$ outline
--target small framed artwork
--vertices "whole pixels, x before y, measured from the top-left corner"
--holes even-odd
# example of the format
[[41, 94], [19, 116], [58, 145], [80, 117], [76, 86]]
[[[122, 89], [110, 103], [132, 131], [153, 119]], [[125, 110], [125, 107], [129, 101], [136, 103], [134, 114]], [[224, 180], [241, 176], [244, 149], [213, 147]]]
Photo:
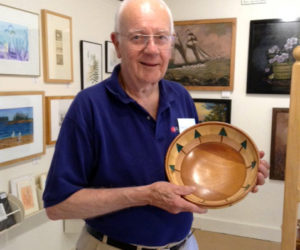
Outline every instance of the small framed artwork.
[[198, 116], [199, 120], [199, 122], [216, 121], [224, 122], [229, 123], [231, 122], [231, 100], [227, 99], [226, 100], [220, 99], [193, 99], [194, 101]]
[[120, 63], [120, 59], [117, 56], [114, 45], [113, 44], [111, 41], [105, 41], [105, 69], [106, 73], [112, 73], [113, 70], [116, 65]]
[[39, 210], [39, 206], [38, 201], [37, 194], [34, 177], [32, 176], [23, 176], [11, 180], [11, 189], [13, 194], [17, 196], [22, 203], [24, 208], [25, 216], [27, 216]]
[[23, 160], [25, 160], [36, 157], [45, 153], [44, 112], [44, 92], [40, 91], [26, 92], [0, 92], [0, 166], [11, 164]]
[[247, 89], [247, 93], [276, 94], [289, 94], [291, 81], [291, 72], [294, 61], [292, 53], [295, 47], [300, 44], [300, 19], [292, 21], [284, 21], [280, 19], [269, 19], [265, 20], [252, 20], [250, 23], [250, 38], [249, 45], [248, 66]]
[[102, 81], [102, 44], [85, 41], [81, 40], [83, 41], [80, 41], [80, 49], [81, 71], [81, 88], [83, 89], [96, 84]]
[[214, 19], [204, 20], [178, 21], [174, 22], [176, 35], [171, 58], [165, 78], [169, 80], [177, 81], [190, 90], [233, 91], [233, 79], [234, 73], [235, 51], [236, 27], [236, 18], [229, 18], [227, 19]]
[[73, 64], [72, 41], [72, 19], [71, 17], [60, 14], [44, 9], [42, 12], [42, 27], [43, 47], [44, 69], [44, 81], [48, 83], [69, 83], [73, 81]]
[[35, 13], [30, 12], [19, 9], [13, 8], [0, 4], [0, 14], [1, 12], [0, 21], [0, 74], [9, 75], [15, 75], [38, 76], [40, 75], [40, 61], [39, 30], [39, 15]]
[[272, 113], [272, 125], [271, 148], [271, 153], [270, 166], [271, 164], [270, 173], [270, 179], [279, 180], [284, 180], [285, 166], [286, 158], [287, 136], [288, 130], [288, 126], [289, 108], [273, 108]]
[[55, 143], [57, 139], [62, 123], [67, 112], [74, 98], [74, 96], [47, 96], [46, 99], [46, 115], [47, 119], [46, 126], [46, 144], [50, 145]]

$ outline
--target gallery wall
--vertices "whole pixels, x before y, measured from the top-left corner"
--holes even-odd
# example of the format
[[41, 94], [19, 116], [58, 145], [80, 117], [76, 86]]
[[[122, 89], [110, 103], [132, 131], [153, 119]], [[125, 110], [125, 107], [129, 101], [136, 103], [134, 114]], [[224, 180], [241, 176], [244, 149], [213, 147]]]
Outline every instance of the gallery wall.
[[[114, 26], [114, 13], [120, 1], [104, 0], [66, 0], [62, 1], [56, 0], [47, 1], [33, 0], [0, 0], [0, 4], [2, 4], [39, 14], [40, 36], [40, 67], [41, 75], [37, 77], [25, 76], [0, 76], [0, 91], [45, 91], [45, 96], [70, 96], [75, 95], [81, 90], [80, 69], [80, 40], [84, 40], [102, 44], [103, 62], [102, 60], [103, 79], [110, 75], [105, 73], [104, 60], [105, 49], [105, 40], [110, 40], [110, 34]], [[41, 20], [41, 9], [53, 11], [68, 16], [72, 17], [73, 53], [73, 62], [74, 78], [73, 82], [69, 84], [63, 83], [45, 83], [43, 77], [43, 62], [42, 43]], [[0, 249], [11, 250], [21, 249], [40, 250], [40, 249], [49, 250], [55, 249], [68, 250], [72, 249], [77, 238], [77, 234], [64, 234], [63, 221], [50, 221], [47, 219], [44, 210], [36, 215], [29, 217], [19, 226], [7, 232], [0, 234]], [[36, 176], [48, 171], [54, 149], [54, 145], [50, 146], [46, 146], [46, 154], [36, 158], [0, 167], [0, 191], [9, 192], [9, 181], [14, 178], [24, 175], [32, 175]]]
[[[279, 1], [281, 0], [266, 0], [266, 4], [242, 5], [240, 0], [232, 0], [228, 1], [216, 0], [190, 0], [186, 1], [176, 0], [166, 0], [173, 13], [175, 21], [204, 19], [237, 18], [236, 49], [234, 75], [234, 90], [230, 93], [206, 91], [191, 91], [192, 98], [221, 98], [228, 97], [232, 100], [231, 123], [246, 131], [254, 139], [259, 149], [265, 150], [265, 159], [270, 161], [270, 153], [272, 121], [272, 107], [289, 107], [289, 95], [273, 94], [246, 94], [247, 80], [247, 72], [250, 20], [277, 18], [283, 18], [287, 20], [291, 20], [299, 15], [300, 2], [295, 0]], [[281, 230], [283, 203], [284, 182], [277, 180], [270, 180], [268, 179], [263, 187], [259, 187], [259, 192], [255, 194], [249, 194], [243, 201], [229, 208], [217, 209], [210, 209], [206, 215], [196, 215], [194, 223], [196, 227], [206, 230], [233, 234], [275, 241], [281, 241]]]
[[[234, 75], [234, 90], [228, 93], [219, 91], [190, 91], [193, 98], [228, 98], [232, 100], [231, 123], [245, 130], [254, 140], [259, 148], [265, 151], [265, 158], [269, 161], [270, 155], [272, 107], [289, 107], [289, 95], [253, 94], [246, 94], [248, 48], [250, 20], [258, 19], [292, 17], [297, 15], [296, 10], [300, 8], [300, 3], [296, 0], [287, 0], [283, 2], [279, 0], [266, 0], [267, 4], [241, 5], [241, 0], [189, 0], [185, 1], [177, 0], [166, 0], [174, 15], [174, 20], [188, 20], [226, 18], [237, 18], [236, 49]], [[51, 10], [72, 17], [73, 27], [73, 43], [74, 81], [70, 84], [62, 84], [44, 83], [43, 79], [42, 46], [40, 39], [40, 57], [41, 75], [37, 77], [0, 76], [0, 91], [21, 91], [42, 90], [47, 95], [76, 95], [80, 89], [80, 72], [79, 41], [84, 40], [101, 43], [104, 51], [104, 42], [109, 39], [109, 35], [113, 27], [113, 18], [115, 10], [120, 2], [115, 0], [66, 0], [62, 1], [54, 0], [50, 1], [26, 0], [0, 0], [0, 3], [40, 14], [41, 9]], [[265, 185], [261, 188], [257, 194], [250, 194], [241, 202], [229, 208], [217, 209], [210, 210], [206, 215], [195, 215], [194, 226], [202, 229], [276, 241], [280, 241], [284, 185], [283, 181], [267, 180]], [[27, 219], [17, 230], [0, 235], [0, 248], [7, 250], [24, 249], [39, 250], [42, 244], [44, 250], [57, 249], [72, 249], [77, 235], [64, 234], [62, 221], [49, 222], [43, 213], [35, 217]], [[0, 190], [9, 192], [9, 179], [28, 174], [38, 175], [47, 171], [54, 151], [54, 146], [46, 146], [46, 155], [0, 168]], [[103, 79], [110, 75], [104, 74]], [[104, 70], [104, 57], [103, 59], [103, 72]]]

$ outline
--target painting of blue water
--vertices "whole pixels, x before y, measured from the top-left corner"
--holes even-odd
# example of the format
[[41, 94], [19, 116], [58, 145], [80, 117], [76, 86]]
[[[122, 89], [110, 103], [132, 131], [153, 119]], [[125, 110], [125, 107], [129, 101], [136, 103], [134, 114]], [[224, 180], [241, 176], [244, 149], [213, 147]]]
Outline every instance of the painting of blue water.
[[33, 132], [34, 134], [33, 126], [33, 107], [21, 107], [23, 108], [0, 109], [0, 150], [4, 148], [16, 146], [33, 142]]
[[0, 21], [0, 60], [7, 60], [28, 61], [29, 59], [29, 44], [28, 29], [26, 26]]

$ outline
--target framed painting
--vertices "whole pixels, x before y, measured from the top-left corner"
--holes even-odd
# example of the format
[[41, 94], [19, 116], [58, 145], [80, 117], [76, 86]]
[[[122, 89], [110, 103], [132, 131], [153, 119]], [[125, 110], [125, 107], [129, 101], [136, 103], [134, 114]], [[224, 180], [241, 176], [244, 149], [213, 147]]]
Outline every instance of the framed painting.
[[42, 26], [43, 48], [44, 70], [44, 81], [48, 83], [69, 83], [73, 81], [73, 64], [72, 41], [72, 17], [67, 16], [43, 9], [42, 12]]
[[46, 115], [47, 119], [46, 126], [46, 144], [50, 145], [55, 143], [57, 139], [62, 123], [67, 112], [74, 98], [74, 96], [47, 96], [46, 99]]
[[105, 69], [106, 73], [112, 73], [113, 70], [116, 65], [120, 63], [120, 60], [117, 56], [113, 43], [110, 41], [105, 41]]
[[174, 22], [176, 35], [171, 58], [165, 77], [166, 79], [179, 82], [189, 90], [233, 91], [234, 64], [235, 60], [236, 19], [237, 18], [230, 18], [228, 19], [194, 20], [190, 21], [178, 21]]
[[83, 89], [96, 84], [102, 81], [102, 44], [85, 41], [81, 40], [83, 41], [80, 41], [80, 49], [81, 71], [81, 88]]
[[288, 126], [289, 108], [273, 108], [272, 113], [272, 125], [271, 148], [271, 153], [270, 166], [271, 164], [270, 173], [270, 179], [279, 180], [284, 180], [285, 166], [286, 158], [287, 136], [288, 130]]
[[21, 176], [10, 181], [12, 195], [13, 193], [22, 203], [24, 208], [25, 216], [27, 216], [39, 210], [39, 206], [38, 202], [37, 193], [36, 189], [34, 176]]
[[33, 91], [31, 92], [0, 92], [0, 166], [11, 164], [23, 160], [25, 160], [36, 157], [45, 153], [44, 126], [44, 92], [40, 91]]
[[250, 35], [249, 46], [248, 65], [247, 88], [247, 93], [278, 94], [289, 94], [290, 90], [292, 65], [294, 61], [292, 52], [295, 47], [300, 44], [300, 19], [292, 21], [284, 21], [280, 19], [269, 19], [265, 20], [252, 20], [250, 23]]
[[231, 122], [231, 100], [225, 99], [227, 100], [219, 99], [193, 99], [197, 112], [199, 120], [199, 122], [216, 121], [224, 122], [229, 123]]
[[39, 26], [39, 15], [35, 13], [13, 8], [0, 4], [0, 74], [7, 75], [15, 75], [38, 76], [40, 75], [40, 65]]

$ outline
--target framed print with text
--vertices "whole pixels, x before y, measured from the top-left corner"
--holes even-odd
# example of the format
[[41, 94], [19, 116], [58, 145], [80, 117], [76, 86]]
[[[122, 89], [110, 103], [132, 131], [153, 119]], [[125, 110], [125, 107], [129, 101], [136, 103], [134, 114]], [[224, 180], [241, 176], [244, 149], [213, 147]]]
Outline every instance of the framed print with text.
[[45, 153], [44, 126], [44, 92], [40, 91], [25, 91], [23, 92], [0, 92], [0, 166], [6, 165], [36, 157]]
[[102, 81], [102, 44], [85, 41], [81, 40], [83, 41], [80, 41], [80, 50], [81, 72], [81, 88], [83, 89], [96, 84]]
[[42, 12], [42, 26], [43, 48], [44, 70], [44, 81], [48, 83], [69, 83], [73, 81], [73, 65], [72, 42], [72, 19], [71, 17], [60, 14], [44, 9]]
[[46, 144], [50, 145], [55, 143], [57, 139], [62, 123], [67, 112], [74, 98], [74, 96], [47, 96], [46, 99], [46, 115], [47, 119], [46, 126]]
[[190, 90], [233, 91], [234, 64], [235, 60], [236, 19], [237, 18], [229, 18], [227, 19], [214, 19], [202, 20], [180, 21], [174, 22], [176, 35], [171, 58], [165, 78], [169, 80], [177, 81]]
[[36, 76], [40, 76], [40, 68], [39, 23], [39, 15], [35, 13], [30, 12], [19, 9], [13, 8], [0, 4], [0, 74], [7, 75], [15, 75]]
[[295, 61], [292, 54], [294, 48], [300, 44], [300, 19], [292, 21], [284, 21], [280, 19], [269, 19], [265, 20], [252, 20], [250, 23], [250, 38], [249, 45], [248, 66], [247, 89], [247, 93], [276, 94], [289, 94], [290, 91], [292, 66]]
[[231, 100], [226, 99], [193, 99], [197, 112], [199, 120], [199, 122], [216, 121], [224, 122], [229, 123], [231, 122]]

